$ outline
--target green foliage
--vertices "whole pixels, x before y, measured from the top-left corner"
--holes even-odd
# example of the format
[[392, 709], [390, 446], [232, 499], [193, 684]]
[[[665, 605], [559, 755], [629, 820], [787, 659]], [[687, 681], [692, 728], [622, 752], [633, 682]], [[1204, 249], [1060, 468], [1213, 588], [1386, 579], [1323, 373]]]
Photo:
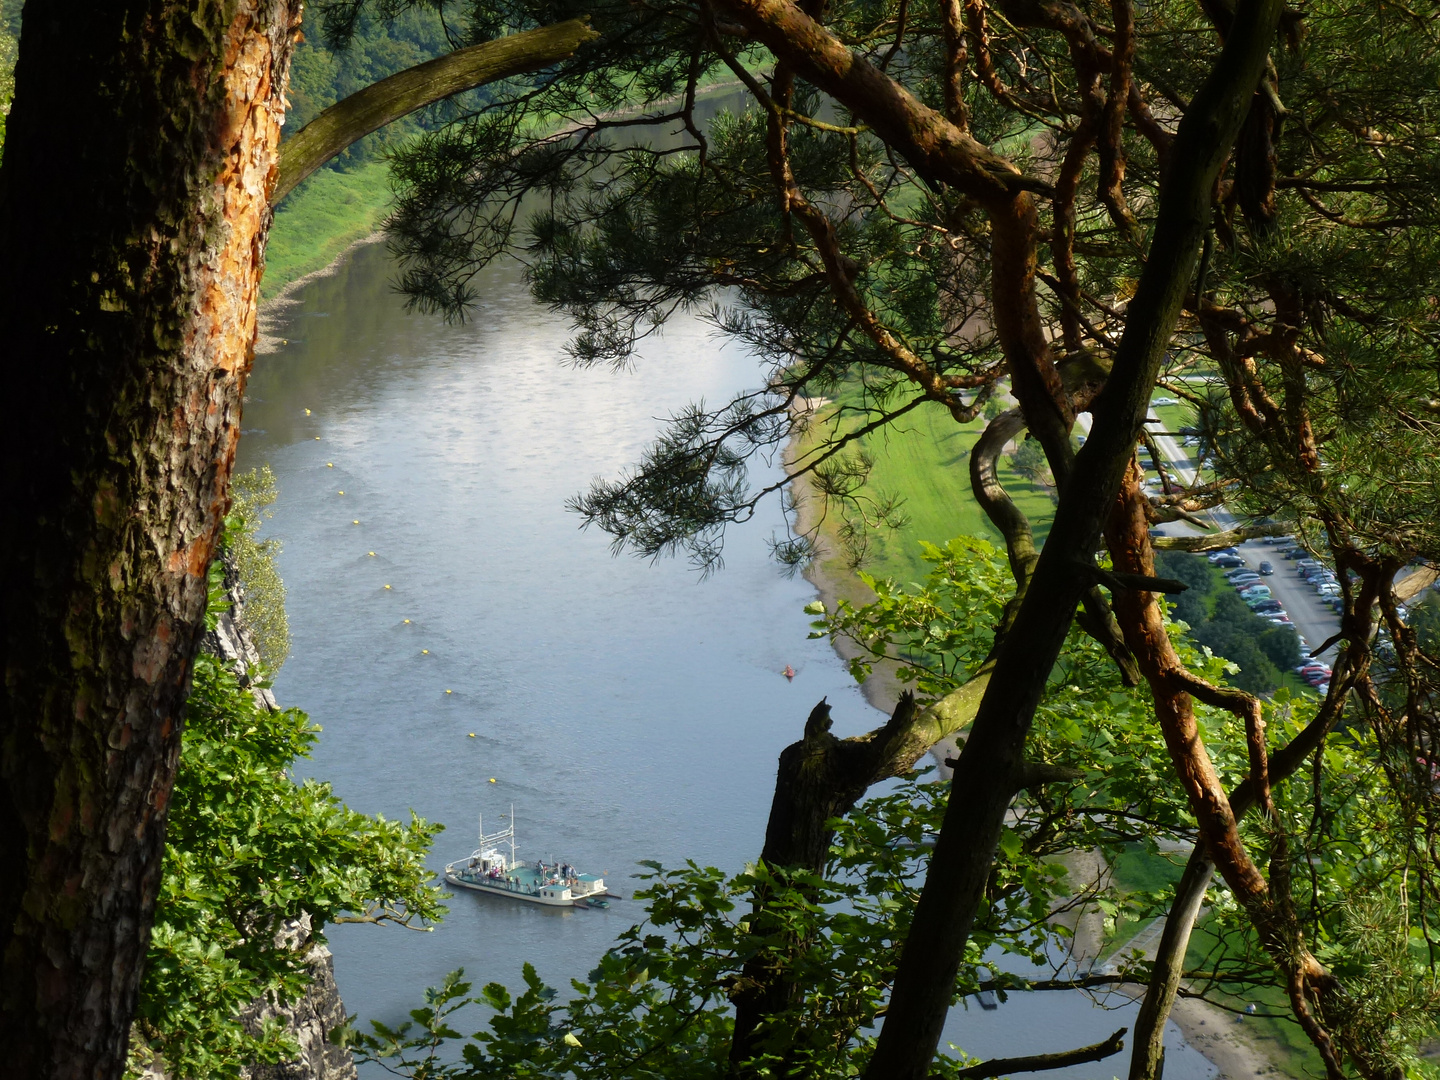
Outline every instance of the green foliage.
[[891, 657], [902, 661], [897, 673], [902, 681], [916, 683], [918, 692], [925, 698], [940, 697], [971, 677], [990, 652], [994, 629], [1012, 588], [1008, 572], [1000, 563], [995, 547], [983, 540], [959, 536], [941, 548], [922, 542], [921, 549], [930, 571], [925, 584], [903, 589], [896, 582], [859, 571], [857, 577], [876, 594], [876, 601], [860, 607], [842, 599], [832, 613], [817, 601], [806, 610], [824, 617], [812, 624], [811, 637], [843, 638], [861, 646], [849, 663], [851, 675], [863, 684], [880, 658]]
[[258, 534], [263, 519], [271, 516], [269, 509], [277, 497], [275, 475], [268, 464], [233, 477], [231, 486], [232, 508], [224, 539], [226, 549], [234, 558], [245, 597], [243, 620], [255, 643], [265, 677], [274, 677], [288, 656], [290, 642], [285, 589], [276, 564], [282, 546], [278, 539], [259, 539]]
[[[400, 12], [388, 20], [362, 16], [342, 46], [326, 42], [319, 32], [299, 44], [292, 59], [285, 133], [293, 136], [327, 107], [382, 79], [450, 51], [452, 47], [437, 10], [424, 5]], [[339, 154], [326, 167], [336, 171], [351, 171], [370, 161], [377, 160], [444, 117], [444, 110], [420, 111], [362, 139]]]
[[295, 1050], [277, 1024], [248, 1032], [239, 1021], [240, 1011], [262, 996], [281, 1003], [294, 1000], [306, 988], [306, 955], [329, 923], [359, 920], [421, 926], [444, 912], [424, 858], [439, 827], [412, 816], [408, 825], [349, 811], [324, 783], [293, 780], [286, 771], [311, 750], [319, 730], [301, 711], [263, 709], [222, 662], [202, 653], [196, 663], [177, 778], [170, 805], [163, 877], [137, 1015], [132, 1072], [157, 1052], [174, 1078], [237, 1076], [244, 1063], [282, 1061]]
[[[625, 931], [566, 1002], [526, 965], [519, 995], [494, 982], [472, 997], [471, 986], [456, 973], [399, 1027], [373, 1023], [367, 1034], [351, 1031], [347, 1038], [365, 1055], [404, 1075], [428, 1078], [609, 1076], [631, 1078], [729, 1076], [730, 1011], [727, 1000], [748, 961], [760, 955], [784, 964], [800, 990], [800, 1001], [765, 1028], [803, 1076], [854, 1076], [874, 1046], [868, 1030], [880, 1013], [921, 886], [927, 853], [943, 816], [946, 784], [912, 780], [840, 821], [828, 875], [776, 874], [761, 864], [732, 877], [690, 864], [677, 871], [646, 863], [645, 887], [635, 895], [647, 905], [647, 920]], [[1021, 814], [1002, 842], [1006, 854], [992, 884], [993, 901], [987, 907], [956, 987], [956, 999], [977, 992], [979, 980], [991, 975], [981, 956], [993, 947], [1038, 961], [1066, 932], [1046, 919], [1070, 889], [1064, 868], [1054, 860], [1043, 813]], [[473, 1033], [458, 1056], [445, 1045], [460, 1036], [458, 1012], [473, 1004], [491, 1013], [487, 1028]], [[764, 933], [752, 930], [752, 905], [763, 894], [767, 906]], [[950, 1075], [959, 1063], [942, 1057], [938, 1075]]]
[[14, 69], [17, 58], [18, 8], [11, 0], [6, 0], [0, 7], [0, 151], [3, 151], [7, 118], [10, 112], [14, 89]]
[[1409, 624], [1415, 632], [1419, 646], [1433, 656], [1440, 656], [1440, 594], [1428, 592], [1421, 601], [1412, 606]]
[[[440, 105], [403, 118], [351, 145], [291, 192], [277, 208], [267, 245], [263, 293], [269, 299], [294, 280], [329, 265], [346, 247], [376, 232], [391, 206], [388, 155], [421, 132], [443, 121], [452, 106]], [[292, 61], [284, 135], [293, 136], [323, 110], [369, 84], [451, 50], [442, 21], [434, 8], [422, 7], [401, 12], [392, 20], [362, 17], [344, 46], [327, 43], [317, 30], [298, 45]]]
[[[598, 1075], [649, 1080], [729, 1076], [730, 998], [749, 960], [773, 961], [793, 979], [798, 999], [763, 1025], [759, 1074], [782, 1060], [795, 1076], [856, 1076], [873, 1050], [872, 1031], [887, 994], [945, 807], [946, 785], [914, 776], [841, 819], [824, 876], [751, 867], [729, 878], [712, 868], [644, 866], [646, 920], [626, 931], [565, 1000], [527, 965], [517, 991], [492, 982], [478, 993], [456, 972], [403, 1024], [345, 1033], [350, 1044], [393, 1071], [425, 1080]], [[954, 993], [957, 1002], [991, 978], [994, 950], [1042, 963], [1069, 932], [1050, 916], [1078, 900], [1059, 855], [1097, 848], [1124, 869], [1119, 886], [1081, 896], [1113, 920], [1150, 918], [1167, 910], [1177, 872], [1153, 870], [1160, 838], [1194, 838], [1189, 812], [1173, 783], [1145, 691], [1122, 686], [1110, 661], [1089, 638], [1074, 634], [1050, 680], [1026, 752], [1027, 759], [1071, 766], [1084, 774], [1077, 782], [1042, 785], [1014, 805]], [[1393, 895], [1407, 856], [1394, 801], [1371, 798], [1377, 745], [1360, 732], [1330, 736], [1313, 783], [1278, 785], [1276, 825], [1267, 827], [1252, 815], [1241, 824], [1248, 844], [1290, 861], [1293, 905], [1329, 964], [1357, 982], [1352, 1026], [1397, 1064], [1411, 1063], [1416, 1042], [1432, 1034], [1440, 990], [1414, 947], [1421, 909], [1366, 899]], [[878, 651], [926, 646], [934, 655], [908, 671], [930, 694], [965, 680], [988, 645], [980, 627], [992, 620], [1006, 570], [988, 544], [962, 539], [926, 552], [936, 569], [925, 587], [907, 591], [876, 581], [880, 600], [866, 608], [843, 607], [818, 625]], [[1247, 917], [1220, 886], [1190, 962], [1194, 985], [1230, 1008], [1255, 1000], [1283, 1007], [1285, 992], [1273, 965], [1260, 953]], [[1201, 707], [1197, 719], [1224, 783], [1234, 785], [1249, 771], [1244, 731], [1232, 716]], [[1293, 700], [1282, 689], [1264, 711], [1274, 739], [1287, 741], [1314, 718], [1315, 700]], [[1223, 662], [1195, 653], [1175, 629], [1177, 647], [1191, 669], [1214, 680]], [[1148, 963], [1136, 954], [1116, 957], [1137, 982], [1147, 977]], [[999, 976], [1002, 995], [1028, 992], [1023, 978]], [[936, 1059], [934, 1076], [952, 1076], [964, 1057]], [[487, 1018], [477, 1031], [464, 1010], [473, 1005]], [[1274, 828], [1283, 830], [1289, 847], [1276, 846]], [[755, 919], [755, 903], [764, 897], [765, 918]]]
[[[1268, 829], [1252, 816], [1244, 822], [1247, 843], [1256, 851], [1284, 852], [1289, 864], [1290, 900], [1317, 956], [1343, 981], [1346, 989], [1340, 1012], [1328, 1018], [1364, 1042], [1374, 1060], [1391, 1062], [1402, 1075], [1416, 1075], [1415, 1048], [1440, 1036], [1440, 981], [1424, 933], [1435, 922], [1435, 898], [1423, 890], [1412, 893], [1407, 812], [1379, 777], [1384, 749], [1372, 733], [1357, 725], [1329, 735], [1309, 782], [1294, 780], [1275, 789], [1277, 822]], [[1257, 944], [1250, 920], [1227, 891], [1216, 890], [1208, 916], [1193, 936], [1187, 962], [1195, 987], [1231, 1009], [1256, 1001], [1263, 1007], [1259, 1025], [1294, 1051], [1306, 1070], [1290, 1067], [1292, 1076], [1312, 1075], [1321, 1063], [1293, 1021], [1284, 987], [1273, 982], [1273, 965]], [[1292, 698], [1282, 688], [1268, 717], [1275, 741], [1290, 739], [1311, 719], [1317, 704], [1312, 698]]]

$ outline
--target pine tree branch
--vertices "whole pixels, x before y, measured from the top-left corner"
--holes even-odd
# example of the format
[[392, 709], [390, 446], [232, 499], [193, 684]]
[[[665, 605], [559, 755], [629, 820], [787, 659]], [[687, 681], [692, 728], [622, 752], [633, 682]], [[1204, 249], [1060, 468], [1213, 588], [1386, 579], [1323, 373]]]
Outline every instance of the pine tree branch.
[[584, 19], [575, 19], [465, 48], [400, 72], [363, 89], [324, 110], [281, 148], [277, 178], [270, 205], [278, 204], [298, 184], [326, 162], [364, 136], [412, 112], [446, 97], [515, 75], [532, 72], [571, 57], [580, 45], [599, 36]]

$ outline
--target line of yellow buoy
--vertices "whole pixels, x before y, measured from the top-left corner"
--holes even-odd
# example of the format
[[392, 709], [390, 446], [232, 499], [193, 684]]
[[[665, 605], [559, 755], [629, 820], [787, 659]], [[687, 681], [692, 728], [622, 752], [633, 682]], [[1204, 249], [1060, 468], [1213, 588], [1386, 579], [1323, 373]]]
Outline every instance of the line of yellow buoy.
[[[420, 650], [421, 655], [430, 656], [429, 648]], [[404, 625], [412, 625], [412, 619], [406, 618], [402, 620]], [[312, 414], [312, 409], [305, 408], [304, 413], [309, 418]], [[392, 591], [392, 584], [384, 584], [382, 589]], [[377, 553], [373, 551], [367, 551], [367, 557], [376, 557]], [[335, 463], [331, 461], [326, 463], [327, 468], [335, 468]], [[352, 519], [352, 524], [357, 526], [361, 524], [360, 519]], [[448, 688], [443, 692], [447, 695], [453, 695], [453, 689]], [[337, 489], [337, 496], [344, 496], [346, 491]], [[467, 734], [467, 738], [476, 738], [476, 733], [472, 732]], [[490, 783], [497, 783], [496, 778], [489, 778]], [[321, 441], [321, 436], [316, 436], [314, 441]]]

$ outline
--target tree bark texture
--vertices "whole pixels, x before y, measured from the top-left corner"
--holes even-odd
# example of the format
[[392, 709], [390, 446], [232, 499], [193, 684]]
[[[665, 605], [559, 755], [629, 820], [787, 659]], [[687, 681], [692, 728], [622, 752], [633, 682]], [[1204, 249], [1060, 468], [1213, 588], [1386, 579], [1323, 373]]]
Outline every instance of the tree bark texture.
[[1005, 814], [1023, 768], [1023, 746], [1036, 707], [1080, 596], [1092, 582], [1087, 570], [1141, 430], [1150, 391], [1188, 289], [1209, 215], [1213, 184], [1237, 134], [1273, 40], [1281, 5], [1278, 0], [1241, 2], [1235, 26], [1216, 65], [1187, 110], [1176, 137], [1147, 264], [1131, 304], [1110, 379], [1092, 411], [1096, 423], [1063, 488], [1054, 523], [1018, 617], [997, 658], [996, 667], [956, 769], [946, 816], [897, 974], [884, 1026], [866, 1074], [870, 1080], [919, 1080], [927, 1075], [953, 994], [958, 968], [993, 862]]
[[444, 98], [515, 75], [535, 71], [572, 56], [579, 45], [598, 36], [583, 19], [574, 19], [458, 50], [400, 72], [365, 88], [326, 109], [284, 144], [272, 202], [277, 203], [305, 178], [353, 143], [397, 119]]
[[183, 702], [203, 621], [208, 567], [225, 511], [244, 385], [252, 355], [257, 301], [289, 64], [299, 22], [300, 0], [238, 0], [200, 5], [155, 1], [33, 0], [27, 5], [0, 181], [0, 336], [7, 353], [0, 384], [5, 438], [0, 563], [6, 682], [0, 702], [0, 1020], [0, 1075], [31, 1078], [120, 1077], [161, 871], [166, 809], [178, 754]]
[[1168, 914], [1147, 991], [1136, 1018], [1135, 1039], [1130, 1063], [1129, 1080], [1158, 1080], [1163, 1065], [1164, 1051], [1164, 1028], [1180, 986], [1188, 944], [1214, 870], [1203, 843], [1194, 848], [1176, 888], [1176, 895]]

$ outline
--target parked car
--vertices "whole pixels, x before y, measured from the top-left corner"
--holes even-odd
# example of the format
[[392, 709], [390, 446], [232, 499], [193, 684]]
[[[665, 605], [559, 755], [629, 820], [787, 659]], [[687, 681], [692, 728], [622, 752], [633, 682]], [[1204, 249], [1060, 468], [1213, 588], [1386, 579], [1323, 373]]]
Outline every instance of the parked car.
[[1241, 567], [1228, 570], [1222, 575], [1228, 580], [1233, 580], [1237, 577], [1247, 573], [1254, 573], [1248, 566], [1241, 565]]
[[1238, 558], [1238, 550], [1233, 547], [1232, 547], [1209, 553], [1207, 558], [1213, 563], [1222, 558], [1231, 557]]
[[1316, 590], [1321, 597], [1340, 597], [1342, 590], [1338, 584], [1330, 583], [1324, 583], [1316, 586]]
[[1268, 561], [1261, 561], [1258, 567], [1258, 573], [1263, 576], [1273, 575], [1274, 571], [1274, 567], [1272, 563]]
[[1242, 559], [1235, 555], [1223, 555], [1220, 557], [1212, 560], [1213, 564], [1222, 568], [1237, 568], [1245, 565]]
[[1272, 597], [1265, 600], [1263, 603], [1256, 605], [1255, 609], [1257, 613], [1267, 615], [1277, 613], [1283, 613], [1283, 607], [1280, 602]]
[[1263, 583], [1258, 575], [1251, 574], [1235, 579], [1231, 583], [1237, 590], [1242, 592], [1246, 589]]
[[1248, 602], [1257, 599], [1270, 599], [1273, 595], [1268, 587], [1261, 584], [1257, 584], [1240, 590], [1240, 597]]

